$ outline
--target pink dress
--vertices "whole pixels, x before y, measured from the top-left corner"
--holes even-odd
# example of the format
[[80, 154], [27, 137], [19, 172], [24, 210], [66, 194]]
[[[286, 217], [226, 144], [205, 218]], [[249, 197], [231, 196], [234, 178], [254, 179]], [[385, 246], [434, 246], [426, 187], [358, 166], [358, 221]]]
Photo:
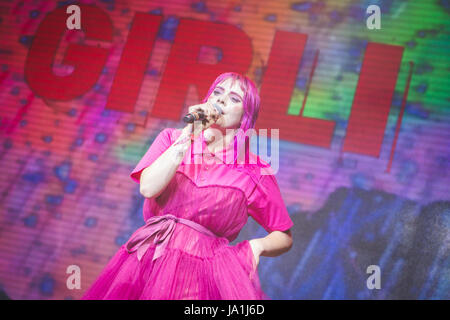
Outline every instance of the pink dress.
[[[270, 299], [261, 288], [255, 259], [247, 239], [233, 246], [228, 243], [236, 238], [250, 216], [268, 232], [277, 230], [284, 231], [292, 227], [293, 223], [288, 214], [274, 175], [261, 174], [263, 169], [271, 169], [266, 163], [253, 161], [252, 164], [230, 164], [222, 158], [229, 159], [230, 151], [225, 149], [221, 153], [214, 155], [209, 151], [201, 134], [191, 145], [178, 169], [166, 188], [158, 197], [144, 200], [143, 216], [146, 224], [137, 230], [112, 258], [95, 281], [81, 299], [156, 299], [160, 300], [171, 299], [229, 300], [238, 299]], [[131, 173], [131, 178], [139, 184], [141, 172], [160, 156], [176, 139], [181, 133], [181, 129], [167, 128], [160, 132], [146, 153]], [[250, 152], [251, 159], [258, 159]]]

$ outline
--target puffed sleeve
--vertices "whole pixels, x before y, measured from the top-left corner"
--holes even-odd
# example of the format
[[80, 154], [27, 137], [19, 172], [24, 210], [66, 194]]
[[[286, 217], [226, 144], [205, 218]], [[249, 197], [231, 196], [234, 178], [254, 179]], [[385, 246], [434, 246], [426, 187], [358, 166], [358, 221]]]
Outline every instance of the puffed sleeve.
[[166, 128], [160, 132], [154, 140], [152, 144], [131, 173], [130, 176], [135, 182], [139, 183], [141, 174], [143, 170], [152, 164], [162, 153], [169, 148], [172, 143], [171, 138], [171, 134], [174, 129], [172, 128]]
[[251, 194], [248, 200], [248, 214], [269, 233], [273, 231], [285, 231], [291, 228], [293, 224], [283, 200], [278, 184], [274, 175], [262, 175], [259, 182]]

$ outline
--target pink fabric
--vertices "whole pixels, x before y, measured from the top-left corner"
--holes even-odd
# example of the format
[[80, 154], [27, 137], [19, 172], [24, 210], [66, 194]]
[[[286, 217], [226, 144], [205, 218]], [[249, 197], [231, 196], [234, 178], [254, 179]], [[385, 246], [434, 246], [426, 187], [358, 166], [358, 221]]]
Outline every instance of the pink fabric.
[[[284, 231], [292, 227], [293, 223], [288, 214], [274, 175], [262, 175], [262, 170], [270, 169], [268, 165], [261, 161], [254, 161], [250, 164], [228, 164], [222, 160], [233, 159], [230, 148], [216, 155], [210, 153], [201, 135], [191, 146], [173, 178], [165, 189], [157, 198], [145, 199], [143, 211], [144, 219], [150, 226], [159, 225], [159, 227], [142, 227], [128, 240], [129, 250], [124, 244], [114, 256], [88, 291], [84, 294], [83, 299], [225, 299], [270, 299], [261, 289], [255, 260], [248, 240], [244, 240], [233, 246], [228, 243], [235, 239], [250, 216], [269, 232], [277, 230]], [[167, 128], [161, 132], [132, 172], [130, 177], [139, 184], [141, 172], [152, 163], [174, 142], [181, 132], [181, 129]], [[169, 213], [173, 217], [194, 222], [191, 226], [184, 223], [176, 223], [176, 219], [160, 219]], [[251, 154], [252, 160], [259, 160], [256, 156]], [[153, 246], [150, 240], [155, 235]], [[133, 248], [137, 243], [139, 248]]]
[[137, 251], [137, 257], [140, 262], [141, 258], [152, 243], [150, 241], [154, 235], [153, 244], [156, 246], [154, 255], [152, 260], [159, 258], [163, 253], [173, 233], [176, 223], [182, 223], [196, 230], [212, 237], [216, 236], [207, 229], [200, 225], [190, 220], [183, 219], [170, 214], [152, 217], [146, 221], [146, 224], [135, 232], [126, 244], [127, 251], [130, 253]]

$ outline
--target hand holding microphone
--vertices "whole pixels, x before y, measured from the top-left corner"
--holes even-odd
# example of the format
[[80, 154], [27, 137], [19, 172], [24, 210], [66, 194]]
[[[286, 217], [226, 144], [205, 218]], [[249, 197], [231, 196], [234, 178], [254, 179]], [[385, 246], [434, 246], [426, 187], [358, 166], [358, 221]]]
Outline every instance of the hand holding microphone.
[[203, 125], [202, 131], [206, 129], [211, 125], [218, 120], [219, 117], [223, 114], [223, 110], [217, 103], [213, 104], [211, 102], [207, 102], [203, 104], [196, 105], [189, 107], [189, 113], [182, 120], [187, 123], [192, 123], [195, 121], [201, 120]]
[[[219, 118], [223, 113], [222, 109], [217, 103], [213, 105], [210, 101], [205, 103], [196, 105], [189, 107], [189, 113], [182, 120], [188, 124], [183, 128], [182, 133], [174, 143], [174, 146], [184, 145], [180, 152], [186, 151], [188, 146], [186, 142], [190, 141], [190, 136], [193, 132], [195, 137], [202, 131], [208, 128], [219, 119]], [[202, 121], [201, 125], [194, 124], [194, 121]]]

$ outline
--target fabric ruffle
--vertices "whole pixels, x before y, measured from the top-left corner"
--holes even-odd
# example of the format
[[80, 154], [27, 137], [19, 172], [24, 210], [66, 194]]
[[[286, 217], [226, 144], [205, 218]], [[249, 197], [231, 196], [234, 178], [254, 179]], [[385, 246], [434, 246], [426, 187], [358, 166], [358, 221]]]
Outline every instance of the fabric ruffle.
[[255, 259], [249, 241], [245, 240], [235, 245], [231, 246], [226, 238], [203, 235], [187, 226], [177, 224], [172, 239], [164, 250], [164, 254], [154, 260], [152, 258], [156, 250], [154, 246], [149, 247], [139, 262], [135, 252], [129, 254], [124, 244], [109, 262], [100, 275], [81, 299], [88, 300], [180, 300], [184, 299], [193, 300], [262, 300], [269, 299], [261, 288]]

